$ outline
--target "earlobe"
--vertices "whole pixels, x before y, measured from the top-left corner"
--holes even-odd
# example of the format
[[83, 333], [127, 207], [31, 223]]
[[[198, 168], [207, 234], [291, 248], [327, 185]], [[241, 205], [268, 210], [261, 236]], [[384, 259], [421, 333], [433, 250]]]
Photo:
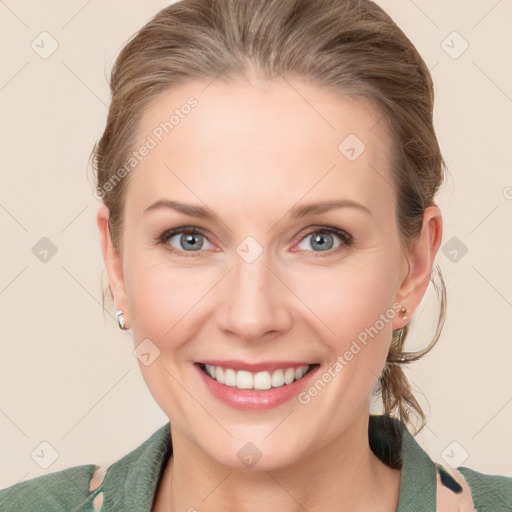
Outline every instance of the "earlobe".
[[97, 224], [99, 232], [102, 252], [108, 276], [109, 284], [111, 292], [114, 298], [115, 308], [118, 310], [123, 310], [125, 317], [127, 316], [127, 309], [126, 294], [124, 282], [124, 278], [121, 255], [115, 250], [112, 243], [109, 225], [110, 211], [106, 205], [101, 204], [97, 213]]
[[[410, 318], [421, 302], [424, 296], [430, 280], [434, 260], [442, 240], [442, 215], [438, 205], [433, 205], [426, 208], [423, 217], [422, 230], [416, 242], [407, 255], [407, 259], [409, 271], [406, 277], [402, 282], [399, 290], [396, 296], [396, 301], [407, 308], [408, 312], [406, 317]], [[403, 319], [399, 316], [393, 320], [393, 330], [404, 327], [408, 322], [407, 318]]]

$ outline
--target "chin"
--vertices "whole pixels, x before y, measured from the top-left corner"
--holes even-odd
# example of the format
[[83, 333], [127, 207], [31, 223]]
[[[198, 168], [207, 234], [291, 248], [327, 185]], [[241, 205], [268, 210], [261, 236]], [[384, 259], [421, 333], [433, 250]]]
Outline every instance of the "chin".
[[272, 443], [266, 442], [234, 440], [227, 448], [225, 445], [221, 452], [209, 451], [211, 457], [220, 464], [232, 470], [251, 472], [272, 471], [287, 467], [297, 462], [298, 453], [292, 448], [288, 449], [281, 443], [277, 446]]

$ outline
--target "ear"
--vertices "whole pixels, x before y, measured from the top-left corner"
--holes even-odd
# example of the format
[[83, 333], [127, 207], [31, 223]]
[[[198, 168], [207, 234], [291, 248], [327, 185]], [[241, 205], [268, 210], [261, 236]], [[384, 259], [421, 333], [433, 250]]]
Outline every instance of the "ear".
[[430, 280], [433, 262], [442, 240], [442, 213], [437, 205], [427, 207], [424, 211], [422, 229], [417, 241], [407, 254], [408, 274], [402, 282], [396, 296], [395, 300], [407, 308], [407, 319], [400, 318], [400, 315], [396, 315], [392, 322], [393, 330], [401, 328], [406, 325], [421, 302], [424, 296]]
[[115, 306], [117, 310], [123, 310], [124, 314], [126, 329], [129, 329], [128, 314], [124, 276], [121, 254], [114, 249], [111, 239], [109, 224], [110, 211], [108, 207], [102, 204], [97, 213], [97, 225], [99, 230], [102, 252], [108, 276], [110, 288], [114, 298]]

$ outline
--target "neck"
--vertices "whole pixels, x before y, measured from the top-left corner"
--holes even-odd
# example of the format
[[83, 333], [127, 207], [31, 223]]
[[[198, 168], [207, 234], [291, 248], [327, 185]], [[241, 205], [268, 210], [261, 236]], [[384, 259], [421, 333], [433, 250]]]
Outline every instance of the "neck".
[[181, 433], [171, 425], [173, 445], [173, 455], [168, 462], [160, 484], [153, 512], [175, 512], [179, 510], [207, 509], [213, 512], [228, 512], [242, 510], [249, 512], [259, 512], [266, 509], [271, 502], [273, 509], [288, 512], [331, 510], [356, 512], [370, 510], [377, 512], [393, 512], [397, 510], [400, 479], [400, 470], [391, 469], [376, 457], [370, 449], [368, 441], [368, 412], [356, 419], [338, 438], [315, 453], [311, 453], [291, 465], [269, 471], [245, 470], [235, 469], [218, 464]]

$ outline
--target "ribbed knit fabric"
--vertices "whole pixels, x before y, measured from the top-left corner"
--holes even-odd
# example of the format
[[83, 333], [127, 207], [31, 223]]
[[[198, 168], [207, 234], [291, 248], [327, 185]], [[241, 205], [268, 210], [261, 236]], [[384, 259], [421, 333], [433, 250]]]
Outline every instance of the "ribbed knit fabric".
[[512, 478], [503, 476], [483, 474], [466, 467], [462, 467], [458, 470], [462, 473], [472, 492], [475, 509], [479, 512], [512, 512]]
[[[18, 483], [0, 491], [0, 512], [94, 512], [93, 499], [102, 492], [103, 496], [102, 512], [150, 512], [157, 486], [172, 451], [170, 425], [168, 421], [137, 448], [109, 466], [102, 484], [93, 492], [89, 493], [89, 482], [93, 473], [99, 466], [92, 464], [73, 467]], [[371, 415], [369, 425], [369, 441], [372, 451], [389, 466], [402, 469], [398, 512], [436, 512], [436, 465], [421, 447], [401, 422], [384, 415]], [[512, 478], [503, 476], [483, 474], [465, 467], [459, 468], [472, 492], [475, 508], [479, 512], [512, 512]]]

